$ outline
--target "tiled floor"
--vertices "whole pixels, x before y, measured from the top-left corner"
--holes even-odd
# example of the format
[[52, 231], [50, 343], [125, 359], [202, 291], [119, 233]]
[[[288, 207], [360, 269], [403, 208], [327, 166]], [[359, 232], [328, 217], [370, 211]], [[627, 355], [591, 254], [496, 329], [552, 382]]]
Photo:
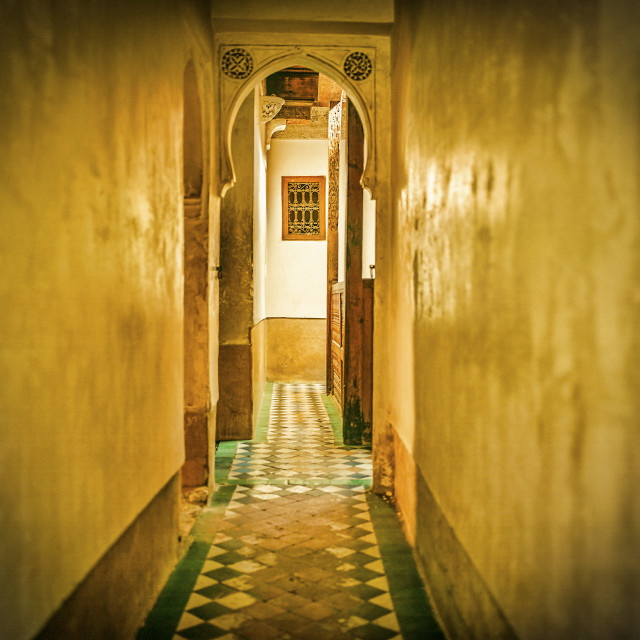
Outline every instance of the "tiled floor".
[[334, 447], [334, 435], [329, 417], [322, 400], [324, 385], [304, 384], [276, 384], [273, 389], [267, 439], [266, 443], [240, 442], [227, 481], [234, 483], [293, 485], [310, 487], [331, 484], [338, 486], [369, 486], [372, 472], [370, 450]]
[[137, 638], [141, 639], [302, 640], [338, 639], [444, 638], [433, 616], [409, 550], [389, 506], [366, 490], [371, 484], [371, 459], [369, 450], [341, 447], [322, 398], [323, 386], [278, 384], [272, 388], [268, 430], [259, 430], [253, 442], [221, 443], [216, 459], [219, 488], [202, 520], [201, 532], [172, 577]]

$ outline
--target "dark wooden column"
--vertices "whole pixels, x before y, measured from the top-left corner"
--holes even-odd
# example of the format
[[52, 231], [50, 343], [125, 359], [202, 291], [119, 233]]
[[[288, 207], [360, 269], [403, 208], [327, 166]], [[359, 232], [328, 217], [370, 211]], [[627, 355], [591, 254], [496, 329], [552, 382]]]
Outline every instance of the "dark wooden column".
[[363, 173], [364, 155], [364, 135], [360, 118], [353, 104], [349, 101], [348, 108], [347, 157], [348, 163], [346, 238], [345, 287], [345, 325], [344, 370], [343, 433], [344, 444], [357, 445], [366, 442], [365, 430], [371, 433], [366, 427], [362, 409], [363, 379], [363, 341], [364, 317], [362, 266], [363, 206], [363, 192], [360, 182]]

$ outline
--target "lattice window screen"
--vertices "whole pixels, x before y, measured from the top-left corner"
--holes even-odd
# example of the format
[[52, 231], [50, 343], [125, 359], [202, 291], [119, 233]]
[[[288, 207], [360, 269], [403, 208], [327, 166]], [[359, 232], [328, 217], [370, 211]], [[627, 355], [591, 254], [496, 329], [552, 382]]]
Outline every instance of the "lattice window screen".
[[283, 176], [282, 181], [283, 224], [282, 240], [322, 240], [326, 239], [325, 200], [325, 176]]

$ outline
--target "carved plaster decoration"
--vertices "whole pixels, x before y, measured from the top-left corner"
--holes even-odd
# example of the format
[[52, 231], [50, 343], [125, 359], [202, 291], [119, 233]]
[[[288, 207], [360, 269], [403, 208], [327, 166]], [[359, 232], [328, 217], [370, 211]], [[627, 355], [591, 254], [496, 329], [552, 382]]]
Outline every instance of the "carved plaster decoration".
[[311, 120], [311, 106], [285, 105], [280, 112], [280, 116], [287, 119], [302, 120]]
[[368, 55], [360, 51], [349, 54], [345, 60], [343, 67], [346, 74], [355, 81], [362, 81], [367, 79], [371, 73], [373, 65]]
[[275, 117], [281, 109], [285, 102], [284, 99], [277, 96], [260, 96], [260, 112], [259, 119], [260, 123], [267, 123]]
[[286, 130], [274, 134], [273, 139], [280, 139], [311, 140], [327, 140], [327, 129], [308, 125], [296, 124], [288, 124]]
[[329, 109], [328, 107], [311, 107], [310, 114], [310, 121], [311, 125], [326, 128], [328, 127]]
[[273, 137], [279, 139], [283, 138], [290, 139], [327, 139], [329, 107], [310, 107], [310, 119], [300, 122], [294, 122], [288, 121], [286, 130], [276, 133]]
[[275, 119], [268, 122], [266, 126], [265, 145], [266, 150], [270, 149], [271, 138], [277, 133], [285, 130], [287, 125], [285, 119]]
[[238, 80], [247, 78], [253, 72], [253, 60], [251, 55], [245, 48], [234, 48], [228, 50], [222, 55], [221, 66], [224, 73], [227, 77]]
[[338, 229], [339, 215], [339, 186], [340, 156], [340, 141], [341, 137], [342, 109], [343, 101], [347, 99], [343, 92], [341, 101], [332, 108], [329, 113], [328, 130], [329, 145], [328, 154], [328, 226], [331, 231], [335, 231]]
[[[304, 34], [304, 43], [300, 42], [301, 36], [293, 35], [290, 44], [267, 44], [265, 35], [219, 33], [214, 36], [220, 71], [218, 85], [219, 99], [214, 101], [219, 125], [219, 191], [222, 196], [235, 181], [231, 153], [231, 133], [236, 114], [245, 97], [268, 75], [292, 65], [301, 65], [327, 75], [341, 86], [360, 114], [365, 134], [365, 164], [362, 183], [373, 194], [377, 184], [386, 185], [387, 181], [378, 181], [376, 166], [380, 161], [386, 169], [389, 125], [386, 110], [377, 116], [375, 106], [379, 102], [385, 105], [391, 94], [388, 80], [389, 56], [386, 40], [384, 46], [374, 37], [345, 36], [342, 42], [327, 44], [323, 36]], [[378, 128], [383, 121], [383, 129]]]

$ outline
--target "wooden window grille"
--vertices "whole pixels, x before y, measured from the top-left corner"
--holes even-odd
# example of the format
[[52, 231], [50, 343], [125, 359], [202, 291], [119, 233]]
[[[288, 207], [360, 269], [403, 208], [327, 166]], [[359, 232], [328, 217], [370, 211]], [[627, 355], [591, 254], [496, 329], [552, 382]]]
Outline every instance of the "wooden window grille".
[[325, 176], [282, 176], [282, 203], [283, 207], [282, 224], [282, 240], [326, 240], [325, 183]]

